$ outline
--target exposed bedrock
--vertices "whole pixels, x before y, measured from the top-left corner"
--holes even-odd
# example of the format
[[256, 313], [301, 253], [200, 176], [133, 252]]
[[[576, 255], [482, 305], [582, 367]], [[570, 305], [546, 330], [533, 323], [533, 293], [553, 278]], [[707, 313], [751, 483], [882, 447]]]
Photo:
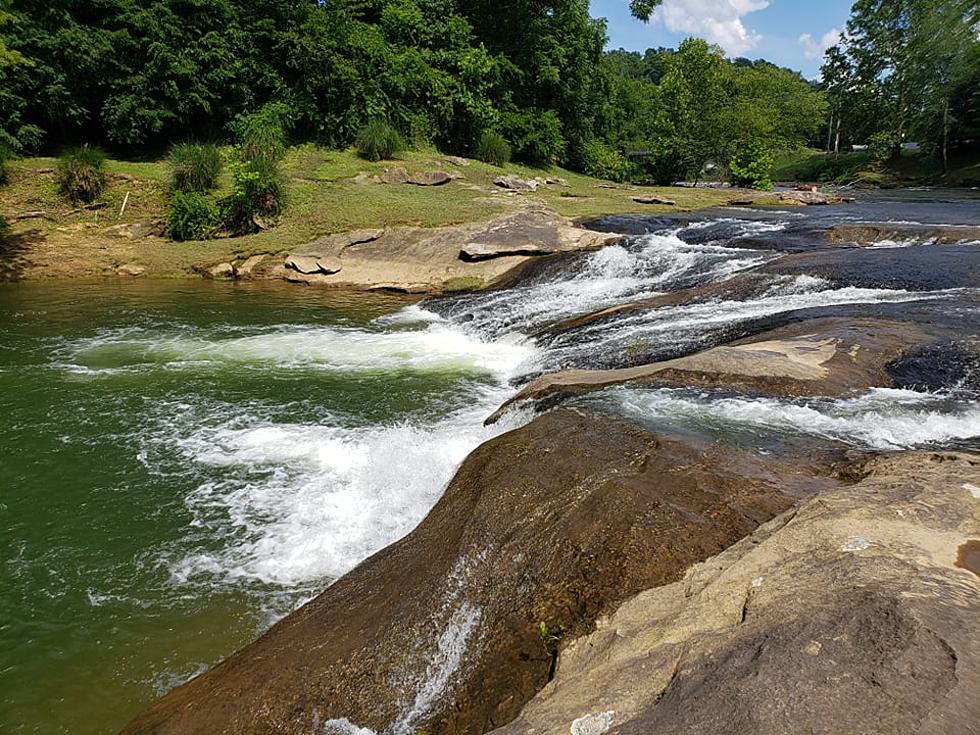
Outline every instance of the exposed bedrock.
[[[941, 334], [915, 323], [878, 319], [823, 318], [800, 322], [685, 357], [616, 370], [566, 370], [539, 377], [527, 385], [487, 420], [492, 424], [511, 406], [525, 402], [549, 402], [621, 384], [649, 387], [700, 387], [742, 391], [771, 396], [842, 396], [876, 387], [951, 387], [935, 384], [940, 380], [952, 382], [963, 379], [976, 364], [977, 357], [961, 348], [931, 348]], [[960, 358], [961, 364], [944, 366], [937, 372], [937, 355], [948, 349]]]
[[558, 410], [481, 446], [465, 462], [438, 504], [411, 535], [373, 556], [241, 652], [155, 703], [128, 726], [125, 733], [224, 733], [321, 732], [326, 722], [342, 719], [392, 735], [481, 733], [510, 721], [549, 680], [558, 648], [567, 640], [592, 632], [595, 620], [642, 590], [677, 581], [692, 564], [719, 552], [791, 506], [797, 497], [841, 484], [826, 460], [782, 461], [727, 447], [659, 437], [624, 421]]
[[980, 581], [975, 549], [980, 548], [980, 461], [978, 455], [911, 453], [879, 457], [869, 464], [870, 473], [858, 484], [824, 493], [766, 525], [727, 551], [691, 569], [680, 582], [640, 593], [599, 624], [597, 631], [570, 644], [561, 654], [554, 681], [525, 707], [520, 717], [494, 735], [646, 735], [653, 733], [721, 735], [892, 735], [975, 735], [980, 732]]

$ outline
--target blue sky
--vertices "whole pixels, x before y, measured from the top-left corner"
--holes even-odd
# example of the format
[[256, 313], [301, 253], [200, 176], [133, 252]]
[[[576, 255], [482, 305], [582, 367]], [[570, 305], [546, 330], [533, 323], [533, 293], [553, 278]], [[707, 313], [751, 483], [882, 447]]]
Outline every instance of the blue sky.
[[765, 58], [777, 64], [800, 70], [808, 77], [818, 76], [823, 51], [845, 26], [853, 0], [666, 0], [647, 25], [630, 17], [628, 0], [591, 0], [592, 16], [608, 18], [609, 48], [624, 48], [641, 51], [650, 47], [667, 46], [674, 47], [688, 36], [700, 36], [722, 46], [729, 55]]

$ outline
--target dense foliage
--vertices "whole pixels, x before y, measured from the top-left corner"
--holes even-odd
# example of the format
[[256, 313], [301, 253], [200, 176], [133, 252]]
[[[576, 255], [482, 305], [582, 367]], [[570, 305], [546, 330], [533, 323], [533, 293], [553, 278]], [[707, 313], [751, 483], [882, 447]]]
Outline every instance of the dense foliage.
[[220, 223], [220, 215], [218, 206], [205, 194], [197, 191], [186, 191], [176, 190], [172, 193], [168, 206], [168, 221], [165, 233], [167, 237], [177, 241], [200, 240], [210, 239]]
[[[501, 138], [518, 160], [534, 163], [557, 163], [611, 178], [643, 178], [665, 183], [724, 170], [736, 154], [755, 141], [771, 151], [811, 143], [866, 142], [876, 133], [893, 132], [897, 143], [917, 139], [939, 152], [980, 138], [980, 57], [976, 0], [856, 0], [846, 42], [828, 53], [821, 90], [796, 73], [763, 61], [731, 60], [706, 42], [690, 38], [678, 50], [605, 51], [605, 20], [591, 18], [586, 0], [310, 0], [0, 0], [0, 142], [19, 155], [83, 142], [109, 146], [121, 153], [160, 151], [175, 141], [240, 139], [239, 121], [263, 109], [275, 109], [292, 140], [347, 147], [374, 121], [384, 120], [410, 145], [431, 142], [447, 152], [502, 158]], [[238, 172], [238, 192], [249, 190], [268, 167], [253, 160]], [[649, 19], [661, 0], [629, 0], [637, 19]]]
[[286, 129], [290, 109], [281, 103], [268, 103], [254, 113], [241, 116], [232, 126], [241, 142], [236, 147], [236, 158], [232, 165], [233, 191], [223, 202], [224, 226], [231, 234], [242, 235], [265, 229], [273, 223], [283, 210], [285, 193], [280, 165], [286, 150]]
[[67, 197], [73, 202], [86, 204], [94, 202], [102, 193], [106, 185], [106, 153], [100, 149], [86, 145], [66, 149], [58, 159], [56, 178], [59, 193]]
[[838, 150], [851, 144], [870, 145], [873, 156], [880, 161], [896, 155], [905, 143], [917, 143], [947, 162], [950, 150], [977, 146], [980, 134], [980, 5], [974, 0], [856, 0], [842, 44], [828, 50], [822, 72], [831, 110], [826, 143], [828, 150]]

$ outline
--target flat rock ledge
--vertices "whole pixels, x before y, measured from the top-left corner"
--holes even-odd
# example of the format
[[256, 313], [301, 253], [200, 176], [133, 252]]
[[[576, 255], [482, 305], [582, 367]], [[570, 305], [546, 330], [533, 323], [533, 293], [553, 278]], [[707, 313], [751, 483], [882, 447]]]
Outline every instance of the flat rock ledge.
[[725, 552], [692, 568], [680, 582], [640, 593], [599, 624], [597, 632], [573, 642], [561, 653], [554, 681], [523, 709], [521, 716], [493, 735], [648, 735], [655, 732], [694, 735], [834, 735], [852, 733], [883, 735], [976, 735], [980, 730], [980, 568], [970, 550], [980, 547], [980, 457], [974, 454], [909, 453], [875, 458], [861, 483], [824, 493], [771, 522]]
[[[481, 446], [468, 457], [436, 506], [409, 536], [374, 555], [241, 652], [158, 701], [130, 723], [125, 734], [323, 733], [328, 723], [344, 720], [379, 733], [428, 733], [434, 735], [480, 734], [512, 720], [551, 677], [560, 643], [593, 632], [595, 621], [644, 589], [677, 581], [692, 564], [718, 553], [795, 504], [796, 497], [838, 486], [827, 465], [762, 457], [751, 452], [659, 436], [625, 422], [569, 411], [555, 411]], [[430, 691], [434, 677], [442, 690]]]
[[720, 388], [777, 396], [841, 396], [875, 387], [893, 387], [894, 383], [886, 368], [907, 353], [935, 341], [936, 335], [927, 334], [921, 326], [912, 323], [875, 319], [824, 318], [806, 321], [760, 334], [752, 338], [681, 358], [615, 370], [567, 370], [543, 376], [531, 382], [486, 420], [488, 424], [494, 423], [514, 405], [526, 402], [547, 403], [617, 385]]
[[268, 270], [263, 275], [301, 283], [351, 289], [398, 291], [405, 293], [439, 293], [460, 282], [482, 286], [490, 285], [516, 272], [533, 258], [563, 253], [593, 250], [622, 241], [622, 236], [579, 228], [553, 211], [544, 207], [530, 206], [485, 222], [438, 228], [395, 227], [384, 230], [362, 230], [323, 237], [301, 247], [284, 259], [282, 266]]

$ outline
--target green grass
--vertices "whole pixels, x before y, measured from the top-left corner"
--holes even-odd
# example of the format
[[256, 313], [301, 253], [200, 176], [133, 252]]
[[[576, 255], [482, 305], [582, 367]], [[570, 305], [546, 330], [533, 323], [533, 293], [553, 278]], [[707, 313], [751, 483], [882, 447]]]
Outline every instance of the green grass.
[[904, 151], [898, 158], [883, 165], [876, 165], [868, 152], [852, 152], [837, 156], [812, 149], [777, 154], [773, 175], [774, 180], [781, 181], [845, 184], [858, 183], [872, 186], [893, 187], [918, 184], [958, 186], [976, 185], [980, 180], [980, 163], [970, 158], [952, 159], [948, 174], [943, 175], [941, 163], [935, 157], [916, 151]]
[[[606, 182], [557, 168], [543, 169], [513, 163], [501, 168], [474, 160], [463, 166], [455, 165], [433, 148], [402, 152], [394, 161], [371, 162], [360, 159], [354, 149], [339, 151], [304, 145], [288, 149], [281, 168], [285, 182], [286, 208], [278, 227], [244, 237], [182, 242], [125, 239], [104, 233], [112, 225], [165, 221], [169, 170], [165, 160], [136, 162], [107, 160], [107, 188], [99, 199], [102, 209], [78, 209], [58, 195], [54, 177], [55, 158], [29, 158], [10, 162], [11, 183], [0, 190], [0, 215], [42, 210], [46, 216], [15, 223], [14, 227], [33, 248], [38, 261], [53, 262], [72, 257], [74, 273], [95, 275], [129, 262], [147, 266], [148, 274], [180, 276], [225, 261], [240, 260], [259, 253], [283, 254], [323, 235], [363, 228], [402, 226], [433, 227], [485, 220], [530, 202], [540, 202], [573, 219], [628, 212], [659, 213], [724, 204], [731, 194], [722, 190], [632, 187], [604, 188]], [[459, 177], [448, 185], [436, 187], [378, 184], [355, 185], [348, 180], [362, 173], [372, 175], [399, 166], [410, 172], [442, 170]], [[502, 173], [528, 178], [560, 177], [567, 183], [544, 186], [531, 195], [507, 193], [492, 183]], [[653, 192], [664, 194], [677, 201], [677, 207], [644, 206], [633, 202], [632, 197]], [[232, 179], [227, 171], [221, 175], [215, 197], [220, 199], [231, 191]], [[37, 275], [65, 275], [48, 268]], [[460, 284], [459, 288], [480, 288], [478, 284]], [[128, 193], [126, 211], [119, 215]]]

